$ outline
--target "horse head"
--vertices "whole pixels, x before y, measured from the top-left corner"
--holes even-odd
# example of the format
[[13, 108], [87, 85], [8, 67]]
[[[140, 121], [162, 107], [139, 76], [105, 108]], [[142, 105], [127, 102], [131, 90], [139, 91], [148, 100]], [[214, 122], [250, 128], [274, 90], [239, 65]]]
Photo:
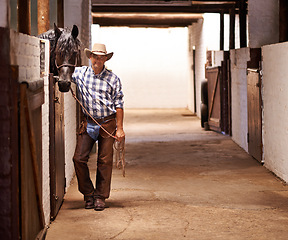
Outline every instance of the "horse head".
[[54, 23], [54, 27], [55, 35], [57, 40], [55, 48], [55, 64], [58, 74], [58, 84], [60, 92], [65, 92], [69, 91], [72, 79], [72, 75], [77, 65], [80, 65], [80, 42], [77, 37], [79, 32], [77, 26], [73, 25], [72, 31], [66, 29], [60, 30]]
[[54, 74], [54, 78], [57, 79], [60, 92], [65, 92], [69, 91], [70, 85], [71, 85], [72, 75], [76, 66], [80, 66], [81, 62], [80, 45], [80, 40], [77, 38], [79, 33], [77, 25], [73, 25], [72, 31], [67, 28], [58, 28], [54, 23], [54, 28], [46, 32], [39, 35], [38, 37], [44, 39], [48, 39], [50, 42], [50, 72]]

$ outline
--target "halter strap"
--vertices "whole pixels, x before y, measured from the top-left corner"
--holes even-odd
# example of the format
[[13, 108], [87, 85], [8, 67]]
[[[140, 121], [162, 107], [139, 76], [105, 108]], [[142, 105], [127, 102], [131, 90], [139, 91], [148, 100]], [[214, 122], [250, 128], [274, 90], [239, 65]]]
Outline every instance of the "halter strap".
[[76, 67], [77, 65], [77, 58], [76, 56], [75, 62], [74, 66], [73, 64], [65, 63], [59, 66], [58, 67], [57, 62], [55, 58], [55, 65], [57, 69], [58, 70], [63, 67]]

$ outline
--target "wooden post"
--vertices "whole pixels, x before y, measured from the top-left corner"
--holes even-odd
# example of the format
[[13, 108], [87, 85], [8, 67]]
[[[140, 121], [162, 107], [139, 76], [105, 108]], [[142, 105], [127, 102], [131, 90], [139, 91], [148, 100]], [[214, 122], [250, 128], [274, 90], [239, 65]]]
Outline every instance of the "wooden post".
[[57, 26], [63, 28], [64, 26], [64, 0], [58, 0], [57, 3]]
[[280, 0], [279, 3], [279, 42], [283, 42], [288, 41], [288, 15], [287, 17], [288, 11], [288, 1], [286, 0]]
[[49, 30], [50, 26], [49, 9], [49, 0], [38, 0], [38, 34], [41, 34]]
[[229, 39], [229, 49], [235, 49], [235, 8], [231, 8], [229, 11], [230, 19], [230, 29], [229, 36], [230, 34]]
[[222, 11], [220, 14], [220, 50], [224, 50], [224, 14]]
[[247, 29], [246, 22], [247, 22], [246, 17], [246, 0], [239, 0], [239, 11], [240, 31], [240, 48], [248, 47], [247, 46], [247, 40], [246, 27]]
[[22, 33], [30, 35], [31, 33], [31, 9], [31, 4], [30, 0], [18, 0], [18, 31]]

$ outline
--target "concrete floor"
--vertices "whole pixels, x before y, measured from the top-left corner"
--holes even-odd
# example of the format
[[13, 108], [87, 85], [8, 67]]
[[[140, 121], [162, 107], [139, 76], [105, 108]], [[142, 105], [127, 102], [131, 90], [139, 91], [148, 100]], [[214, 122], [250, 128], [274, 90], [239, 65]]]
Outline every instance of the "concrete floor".
[[[225, 239], [253, 239], [257, 240], [288, 239], [288, 187], [232, 141], [230, 137], [201, 129], [199, 119], [190, 115], [186, 110], [126, 110], [125, 120], [126, 138], [126, 177], [124, 178], [121, 171], [117, 169], [113, 169], [112, 187], [111, 196], [107, 201], [108, 208], [101, 212], [84, 209], [84, 201], [77, 189], [77, 181], [75, 177], [68, 190], [62, 207], [55, 221], [51, 223], [47, 233], [46, 239], [50, 240], [61, 239], [77, 240], [82, 239], [148, 240], [191, 239], [196, 240]], [[91, 174], [95, 180], [95, 154], [90, 158]]]

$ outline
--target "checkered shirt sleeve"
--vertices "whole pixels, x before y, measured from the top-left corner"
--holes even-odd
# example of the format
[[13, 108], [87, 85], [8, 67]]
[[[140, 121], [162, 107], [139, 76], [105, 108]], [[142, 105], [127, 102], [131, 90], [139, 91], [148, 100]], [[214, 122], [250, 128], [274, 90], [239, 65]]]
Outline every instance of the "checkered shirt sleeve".
[[96, 75], [91, 67], [83, 66], [85, 67], [76, 67], [74, 72], [72, 76], [73, 80], [77, 87], [78, 95], [79, 100], [92, 116], [96, 118], [101, 118], [106, 117], [112, 114], [116, 113], [116, 108], [123, 108], [124, 103], [123, 98], [122, 85], [120, 79], [113, 73], [105, 68], [103, 70], [101, 73]]

